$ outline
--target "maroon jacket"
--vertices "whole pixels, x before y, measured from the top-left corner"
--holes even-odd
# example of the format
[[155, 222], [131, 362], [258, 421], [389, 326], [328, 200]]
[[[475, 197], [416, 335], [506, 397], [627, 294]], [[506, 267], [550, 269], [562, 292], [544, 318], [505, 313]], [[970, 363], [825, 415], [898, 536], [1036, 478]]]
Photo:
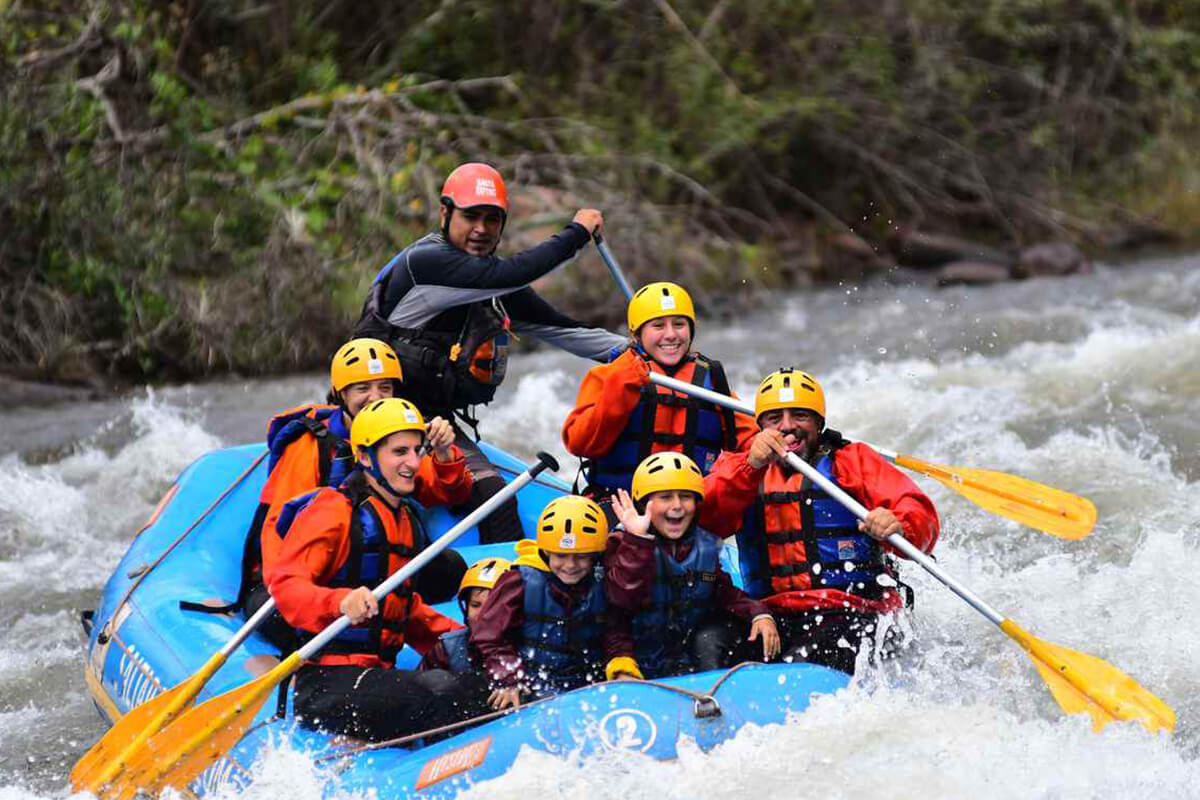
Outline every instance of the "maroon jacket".
[[[660, 536], [650, 540], [621, 530], [609, 537], [604, 558], [607, 610], [606, 608], [606, 659], [624, 656], [632, 657], [634, 652], [631, 624], [636, 613], [650, 605], [656, 572], [655, 550], [659, 549], [676, 561], [682, 561], [690, 553], [694, 539], [691, 535], [673, 541]], [[763, 603], [752, 598], [732, 583], [731, 576], [718, 566], [713, 606], [748, 622], [760, 615], [770, 615], [770, 609]]]
[[[510, 569], [498, 579], [472, 625], [469, 641], [482, 657], [485, 670], [494, 687], [510, 687], [518, 684], [522, 663], [518, 650], [524, 619], [524, 584], [519, 569]], [[572, 586], [568, 586], [555, 579], [550, 579], [549, 584], [556, 599], [568, 611], [585, 598], [592, 589], [592, 577]]]

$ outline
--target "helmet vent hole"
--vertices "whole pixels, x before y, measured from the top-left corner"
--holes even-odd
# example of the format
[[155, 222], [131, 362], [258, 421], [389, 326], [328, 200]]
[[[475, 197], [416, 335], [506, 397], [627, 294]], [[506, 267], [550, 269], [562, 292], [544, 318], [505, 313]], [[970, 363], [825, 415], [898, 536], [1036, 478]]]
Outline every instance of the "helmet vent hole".
[[568, 534], [572, 532], [573, 520], [568, 518], [564, 524], [564, 532]]
[[346, 366], [350, 366], [360, 361], [360, 358], [356, 355], [346, 359], [345, 364]]

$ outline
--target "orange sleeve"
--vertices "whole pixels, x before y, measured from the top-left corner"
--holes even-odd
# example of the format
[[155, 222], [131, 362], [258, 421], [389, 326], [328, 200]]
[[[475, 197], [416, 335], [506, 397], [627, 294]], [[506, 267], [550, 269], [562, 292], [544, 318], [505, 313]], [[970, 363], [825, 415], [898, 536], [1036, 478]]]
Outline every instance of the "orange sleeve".
[[628, 421], [628, 417], [639, 402], [641, 390], [650, 381], [644, 364], [635, 352], [628, 350], [611, 363], [594, 367], [586, 374], [578, 394], [575, 407], [564, 422], [562, 436], [565, 447], [573, 455], [584, 458], [600, 458], [611, 450]]
[[935, 506], [913, 481], [889, 463], [873, 449], [861, 443], [853, 443], [837, 451], [834, 461], [834, 473], [839, 484], [869, 510], [880, 507], [890, 510], [901, 522], [904, 538], [926, 553], [931, 552], [937, 540], [939, 532], [939, 521]]
[[700, 526], [722, 537], [728, 537], [737, 531], [741, 526], [745, 509], [754, 503], [766, 468], [756, 469], [749, 465], [746, 452], [723, 452], [704, 479], [705, 498], [700, 504], [698, 522]]
[[419, 594], [414, 593], [404, 634], [404, 641], [423, 656], [434, 648], [442, 634], [463, 626], [442, 614], [424, 602]]
[[469, 498], [473, 480], [472, 474], [466, 467], [466, 462], [462, 452], [456, 445], [451, 447], [452, 460], [439, 463], [431, 452], [421, 458], [415, 478], [414, 498], [424, 506], [444, 506], [465, 503]]
[[318, 444], [314, 437], [306, 434], [294, 441], [287, 447], [271, 472], [260, 496], [260, 502], [269, 505], [260, 536], [264, 575], [272, 568], [282, 545], [282, 541], [274, 528], [285, 503], [294, 497], [311, 491], [319, 486]]
[[[752, 440], [761, 430], [752, 416], [735, 411], [733, 412], [735, 421], [735, 438], [737, 450], [742, 451], [748, 450]], [[737, 393], [730, 392], [732, 398], [738, 399]]]
[[266, 576], [268, 587], [281, 614], [293, 626], [317, 633], [341, 617], [340, 602], [351, 590], [347, 588], [334, 589], [323, 586], [345, 561], [349, 554], [349, 528], [352, 511], [349, 501], [334, 488], [323, 489], [296, 517], [287, 535], [282, 541], [273, 569]]

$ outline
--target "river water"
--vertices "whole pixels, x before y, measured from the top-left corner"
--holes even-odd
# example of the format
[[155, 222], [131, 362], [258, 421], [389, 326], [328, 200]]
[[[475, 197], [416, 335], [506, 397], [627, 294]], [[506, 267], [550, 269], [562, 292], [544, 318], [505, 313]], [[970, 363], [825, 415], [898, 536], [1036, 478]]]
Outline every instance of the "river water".
[[[527, 753], [510, 775], [473, 789], [472, 798], [535, 796], [586, 798], [1000, 797], [1004, 798], [1193, 797], [1200, 795], [1200, 629], [1193, 611], [1200, 603], [1200, 255], [1100, 267], [1094, 275], [969, 289], [842, 287], [778, 298], [776, 305], [720, 326], [701, 319], [697, 347], [727, 364], [734, 388], [746, 395], [764, 373], [784, 363], [803, 367], [825, 382], [832, 428], [931, 461], [1007, 471], [1090, 497], [1100, 512], [1095, 533], [1083, 542], [1062, 541], [985, 513], [932, 481], [919, 479], [942, 513], [943, 535], [936, 552], [942, 567], [1033, 634], [1117, 665], [1176, 709], [1180, 718], [1175, 736], [1150, 736], [1131, 723], [1093, 734], [1086, 719], [1064, 717], [1021, 650], [961, 601], [910, 564], [903, 576], [918, 592], [912, 628], [918, 643], [906, 657], [879, 670], [863, 670], [850, 690], [820, 700], [788, 725], [751, 729], [707, 756], [684, 748], [677, 762], [647, 762], [632, 754], [582, 766]], [[272, 411], [322, 397], [322, 376], [302, 375], [273, 380], [236, 380], [138, 391], [110, 401], [4, 411], [0, 441], [0, 800], [38, 800], [68, 796], [67, 771], [104, 730], [84, 686], [79, 610], [92, 607], [129, 540], [178, 471], [209, 448], [258, 440]], [[545, 448], [563, 457], [558, 431], [587, 365], [559, 352], [519, 355], [498, 401], [484, 413], [485, 434], [523, 457]], [[302, 753], [269, 753], [249, 794], [253, 798], [318, 798], [322, 783]]]

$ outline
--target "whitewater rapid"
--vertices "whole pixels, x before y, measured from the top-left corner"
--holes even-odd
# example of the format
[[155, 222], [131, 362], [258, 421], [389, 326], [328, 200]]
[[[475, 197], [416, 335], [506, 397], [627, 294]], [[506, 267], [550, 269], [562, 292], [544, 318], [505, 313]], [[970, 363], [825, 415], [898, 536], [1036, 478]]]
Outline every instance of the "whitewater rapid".
[[[941, 566], [1002, 612], [1041, 638], [1100, 657], [1129, 674], [1176, 709], [1180, 720], [1174, 736], [1151, 736], [1135, 725], [1114, 725], [1095, 735], [1085, 719], [1064, 717], [1023, 652], [974, 611], [914, 566], [902, 573], [917, 592], [912, 653], [879, 669], [863, 670], [849, 690], [819, 700], [787, 725], [750, 729], [708, 755], [685, 747], [677, 761], [660, 763], [627, 753], [580, 765], [528, 752], [509, 775], [476, 787], [466, 797], [674, 798], [915, 797], [1194, 797], [1200, 794], [1200, 672], [1200, 629], [1195, 620], [1200, 552], [1200, 256], [1101, 268], [1092, 276], [943, 291], [917, 286], [844, 287], [788, 296], [744, 319], [700, 321], [697, 348], [726, 362], [734, 388], [746, 396], [764, 373], [786, 363], [811, 371], [826, 385], [830, 425], [850, 436], [937, 462], [1011, 472], [1091, 498], [1100, 516], [1093, 536], [1078, 542], [1061, 541], [982, 511], [929, 479], [918, 479], [938, 504], [944, 528], [936, 553]], [[0, 445], [0, 611], [0, 800], [65, 798], [69, 767], [104, 730], [84, 685], [79, 610], [95, 606], [103, 582], [164, 490], [191, 460], [214, 447], [257, 440], [272, 411], [322, 397], [322, 377], [307, 375], [268, 381], [231, 380], [137, 392], [117, 401], [5, 411]], [[568, 482], [578, 463], [563, 452], [558, 433], [587, 364], [545, 350], [517, 357], [498, 402], [483, 413], [485, 436], [524, 457], [545, 448], [560, 457]], [[273, 750], [259, 767], [248, 798], [317, 800], [325, 782], [301, 753]]]

